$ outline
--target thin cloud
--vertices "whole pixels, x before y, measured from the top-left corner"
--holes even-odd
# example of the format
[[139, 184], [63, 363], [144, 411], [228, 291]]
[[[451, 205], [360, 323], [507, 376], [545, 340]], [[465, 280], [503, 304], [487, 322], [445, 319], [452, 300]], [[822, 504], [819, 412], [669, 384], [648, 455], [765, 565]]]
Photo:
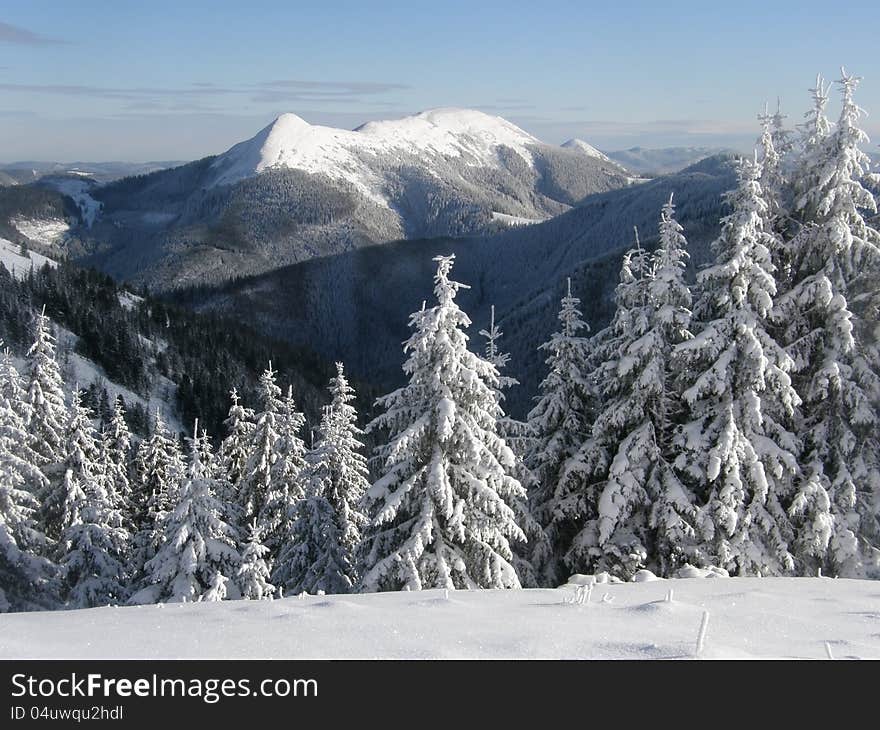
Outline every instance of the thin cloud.
[[0, 21], [0, 43], [36, 46], [66, 44], [68, 41], [52, 38], [29, 30], [24, 28]]
[[362, 98], [410, 88], [403, 84], [380, 82], [332, 82], [297, 80], [277, 80], [230, 86], [219, 86], [206, 81], [195, 82], [186, 87], [170, 88], [132, 87], [105, 87], [90, 85], [0, 83], [0, 91], [96, 98], [137, 103], [166, 104], [185, 99], [220, 97], [240, 97], [257, 104], [302, 103], [335, 103], [352, 104], [365, 103]]
[[300, 80], [295, 79], [290, 79], [264, 82], [257, 85], [262, 87], [304, 90], [326, 93], [361, 95], [381, 94], [391, 91], [412, 89], [409, 85], [396, 83], [380, 82], [334, 81], [333, 82]]

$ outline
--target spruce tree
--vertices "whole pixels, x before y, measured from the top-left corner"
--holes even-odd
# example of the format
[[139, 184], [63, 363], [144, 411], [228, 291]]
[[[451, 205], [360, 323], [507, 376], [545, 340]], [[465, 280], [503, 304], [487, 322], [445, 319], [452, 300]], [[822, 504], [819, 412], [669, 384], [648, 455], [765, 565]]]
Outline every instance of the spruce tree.
[[573, 525], [576, 532], [567, 546], [565, 561], [571, 571], [584, 573], [605, 570], [627, 578], [646, 563], [647, 551], [647, 510], [650, 498], [646, 485], [652, 478], [657, 451], [651, 419], [645, 415], [646, 405], [641, 399], [658, 386], [649, 379], [658, 377], [656, 355], [645, 340], [652, 326], [648, 286], [653, 276], [649, 255], [641, 247], [636, 232], [636, 246], [623, 256], [619, 282], [615, 291], [616, 309], [611, 324], [597, 338], [596, 361], [600, 363], [594, 377], [603, 387], [590, 437], [585, 440], [573, 462], [596, 466], [586, 473], [591, 484], [580, 492], [577, 518]]
[[860, 147], [869, 140], [858, 124], [863, 111], [853, 101], [858, 79], [845, 73], [839, 82], [844, 100], [839, 121], [833, 131], [822, 113], [827, 96], [820, 79], [814, 92], [816, 103], [807, 125], [798, 178], [797, 214], [802, 227], [793, 241], [793, 288], [778, 302], [778, 320], [784, 324], [784, 337], [795, 364], [795, 384], [804, 401], [801, 429], [805, 437], [802, 460], [804, 477], [790, 510], [798, 525], [797, 554], [802, 565], [812, 572], [818, 565], [835, 574], [858, 576], [877, 565], [880, 529], [877, 513], [880, 478], [877, 408], [880, 403], [880, 356], [877, 349], [877, 313], [880, 308], [876, 286], [880, 268], [880, 233], [865, 218], [877, 214], [875, 199], [865, 185], [872, 182], [869, 159]]
[[7, 350], [0, 365], [0, 517], [6, 525], [9, 535], [19, 548], [44, 555], [50, 545], [37, 519], [37, 514], [40, 504], [36, 495], [45, 493], [48, 482], [39, 467], [39, 458], [31, 449], [23, 415], [25, 402], [18, 374]]
[[306, 447], [301, 435], [306, 421], [304, 414], [297, 409], [291, 386], [289, 386], [286, 394], [280, 401], [277, 422], [278, 439], [276, 445], [278, 457], [271, 471], [271, 486], [266, 495], [266, 501], [260, 516], [260, 521], [266, 533], [265, 541], [275, 556], [279, 553], [283, 536], [289, 531], [291, 519], [297, 504], [305, 494], [305, 483], [308, 479], [304, 473], [306, 461]]
[[113, 479], [109, 478], [100, 457], [100, 450], [90, 412], [82, 403], [79, 389], [74, 392], [66, 434], [63, 488], [52, 496], [62, 499], [60, 533], [56, 553], [64, 578], [64, 596], [70, 606], [80, 608], [116, 603], [126, 598], [125, 556], [128, 546], [129, 534], [125, 527], [120, 502]]
[[276, 465], [279, 459], [279, 444], [280, 436], [278, 423], [281, 406], [281, 391], [276, 382], [276, 372], [270, 365], [263, 373], [260, 379], [261, 410], [247, 440], [247, 456], [236, 494], [236, 509], [242, 531], [256, 518], [264, 538], [274, 534], [276, 527], [271, 510], [267, 509], [268, 501], [272, 492]]
[[792, 360], [768, 332], [768, 320], [776, 290], [770, 253], [775, 243], [767, 219], [767, 207], [759, 184], [760, 166], [745, 159], [738, 166], [738, 188], [727, 196], [732, 212], [723, 219], [721, 236], [713, 243], [717, 263], [699, 274], [698, 282], [703, 294], [698, 311], [703, 321], [702, 330], [675, 349], [679, 362], [693, 373], [689, 387], [682, 393], [690, 414], [679, 435], [682, 465], [693, 488], [703, 492], [703, 504], [696, 519], [704, 560], [744, 576], [749, 574], [776, 575], [790, 572], [794, 566], [790, 548], [793, 528], [785, 509], [797, 472], [798, 439], [787, 428], [800, 401], [791, 384]]
[[56, 358], [56, 342], [51, 330], [51, 323], [44, 310], [34, 318], [34, 341], [27, 353], [27, 422], [32, 448], [40, 457], [45, 472], [48, 478], [56, 481], [61, 477], [60, 464], [64, 457], [64, 431], [67, 420], [67, 411], [60, 368]]
[[125, 419], [125, 412], [121, 396], [116, 395], [108, 424], [102, 434], [101, 445], [101, 455], [106, 479], [109, 483], [108, 487], [115, 502], [114, 508], [121, 512], [126, 530], [132, 532], [135, 526], [134, 497], [130, 477], [130, 467], [132, 443], [131, 433]]
[[358, 507], [369, 485], [367, 462], [363, 454], [362, 431], [357, 425], [357, 414], [352, 402], [356, 396], [345, 376], [342, 364], [337, 362], [337, 374], [330, 382], [331, 404], [325, 408], [319, 431], [319, 439], [306, 458], [305, 474], [307, 481], [306, 494], [298, 502], [293, 514], [293, 520], [273, 574], [273, 580], [294, 594], [302, 592], [349, 593], [357, 583], [356, 554], [367, 520]]
[[[59, 464], [62, 480], [51, 482], [40, 507], [40, 518], [48, 536], [53, 540], [60, 539], [65, 530], [78, 520], [82, 502], [84, 498], [83, 487], [92, 480], [104, 477], [99, 458], [99, 447], [89, 411], [82, 403], [81, 393], [77, 387], [73, 395], [73, 400], [62, 438], [62, 458]], [[59, 549], [63, 555], [63, 546]]]
[[242, 598], [248, 600], [257, 600], [272, 599], [276, 587], [269, 582], [270, 574], [270, 569], [267, 561], [269, 550], [262, 542], [260, 531], [254, 520], [248, 528], [248, 537], [241, 551], [241, 562], [236, 575]]
[[410, 323], [413, 333], [405, 345], [407, 385], [379, 399], [384, 412], [371, 422], [367, 430], [387, 433], [388, 440], [376, 449], [381, 476], [368, 491], [366, 501], [370, 518], [362, 546], [361, 591], [436, 588], [519, 588], [509, 541], [524, 539], [510, 504], [525, 492], [512, 474], [516, 458], [497, 432], [497, 421], [501, 414], [495, 394], [499, 379], [496, 367], [467, 349], [469, 319], [454, 301], [461, 284], [448, 279], [455, 256], [440, 256], [434, 282], [437, 305], [413, 313]]
[[166, 515], [176, 501], [185, 475], [185, 466], [178, 441], [170, 434], [157, 408], [153, 431], [149, 438], [143, 440], [138, 448], [135, 463], [136, 488], [135, 493], [136, 531], [133, 538], [131, 572], [138, 587], [149, 583], [145, 567], [146, 563], [154, 557], [165, 539], [162, 527]]
[[672, 196], [661, 211], [659, 246], [650, 258], [638, 245], [624, 256], [620, 282], [616, 292], [617, 311], [597, 353], [604, 361], [596, 376], [604, 385], [602, 405], [584, 448], [584, 461], [609, 464], [596, 486], [597, 500], [567, 556], [569, 566], [582, 572], [604, 570], [626, 579], [645, 566], [666, 575], [692, 556], [695, 505], [692, 493], [682, 484], [674, 464], [673, 429], [680, 416], [680, 384], [672, 357], [674, 347], [690, 339], [691, 295], [683, 277], [687, 258], [685, 237], [674, 216]]
[[[203, 600], [219, 600], [226, 596], [226, 580], [237, 573], [240, 563], [240, 557], [234, 547], [235, 531], [222, 520], [222, 506], [213, 492], [219, 486], [202, 458], [211, 451], [206, 437], [194, 435], [189, 441], [190, 458], [186, 476], [173, 509], [165, 514], [161, 522], [161, 528], [165, 538], [155, 555], [145, 565], [152, 589], [151, 596], [156, 600], [179, 602]], [[198, 433], [197, 423], [193, 434]]]
[[585, 464], [579, 457], [579, 453], [590, 432], [596, 409], [598, 393], [591, 378], [593, 366], [593, 343], [580, 335], [581, 331], [590, 331], [579, 310], [580, 300], [572, 295], [570, 278], [558, 317], [562, 327], [539, 349], [550, 352], [546, 362], [550, 372], [541, 383], [537, 403], [527, 416], [534, 439], [533, 446], [525, 462], [538, 483], [530, 496], [531, 512], [544, 530], [549, 542], [534, 546], [532, 557], [540, 582], [547, 585], [557, 585], [565, 573], [564, 558], [576, 529], [574, 525], [584, 512], [590, 484], [602, 464]]
[[500, 342], [503, 333], [495, 322], [495, 308], [493, 304], [490, 309], [490, 321], [488, 330], [481, 330], [479, 334], [486, 339], [484, 358], [494, 365], [499, 372], [499, 379], [496, 396], [503, 415], [498, 419], [498, 432], [514, 453], [516, 464], [513, 474], [526, 491], [526, 496], [512, 501], [517, 523], [525, 533], [526, 540], [513, 543], [514, 564], [522, 586], [528, 588], [539, 586], [539, 579], [532, 556], [536, 553], [548, 556], [552, 550], [544, 530], [532, 514], [529, 502], [529, 493], [537, 486], [537, 481], [524, 462], [535, 442], [529, 423], [512, 418], [504, 412], [505, 391], [520, 384], [514, 377], [504, 374], [510, 359], [509, 354], [501, 351]]
[[[233, 388], [230, 393], [231, 405], [229, 409], [227, 418], [224, 422], [226, 434], [220, 446], [218, 457], [226, 478], [231, 487], [231, 493], [224, 496], [224, 500], [233, 505], [236, 504], [236, 494], [245, 469], [248, 457], [248, 447], [249, 439], [254, 427], [254, 412], [240, 403], [237, 389]], [[239, 522], [238, 516], [230, 515], [235, 521]]]

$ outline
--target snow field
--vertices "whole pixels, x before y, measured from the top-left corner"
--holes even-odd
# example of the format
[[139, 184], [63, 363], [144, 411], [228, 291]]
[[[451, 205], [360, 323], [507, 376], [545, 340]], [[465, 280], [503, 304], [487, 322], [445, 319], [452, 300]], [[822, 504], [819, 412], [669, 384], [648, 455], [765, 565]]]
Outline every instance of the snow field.
[[443, 658], [694, 659], [703, 616], [709, 612], [701, 658], [827, 658], [826, 642], [834, 658], [880, 658], [880, 589], [876, 582], [825, 578], [733, 578], [716, 580], [682, 579], [620, 584], [594, 584], [589, 602], [572, 602], [576, 589], [572, 584], [556, 589], [409, 592], [293, 597], [272, 601], [233, 601], [93, 609], [0, 615], [0, 658]]
[[39, 269], [47, 263], [51, 266], [55, 266], [56, 262], [36, 252], [29, 251], [29, 257], [22, 257], [19, 252], [21, 247], [5, 239], [0, 238], [0, 262], [17, 278], [21, 278], [25, 277], [32, 267]]

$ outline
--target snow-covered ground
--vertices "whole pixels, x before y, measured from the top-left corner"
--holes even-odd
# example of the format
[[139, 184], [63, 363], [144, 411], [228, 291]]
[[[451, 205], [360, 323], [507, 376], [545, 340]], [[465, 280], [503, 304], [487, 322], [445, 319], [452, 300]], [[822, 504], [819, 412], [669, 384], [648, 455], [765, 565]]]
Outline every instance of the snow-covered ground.
[[506, 214], [495, 211], [493, 211], [491, 215], [493, 220], [510, 226], [531, 225], [542, 222], [542, 219], [538, 219], [528, 218]]
[[120, 291], [118, 295], [118, 300], [121, 306], [129, 310], [134, 308], [143, 302], [143, 298], [128, 291]]
[[20, 255], [20, 246], [6, 239], [0, 238], [0, 261], [15, 277], [20, 278], [25, 277], [32, 267], [39, 269], [46, 263], [52, 266], [56, 266], [56, 262], [42, 255], [32, 251], [28, 251], [28, 257], [24, 257]]
[[61, 242], [70, 229], [69, 223], [61, 219], [31, 219], [18, 217], [10, 220], [14, 227], [28, 239], [48, 245], [54, 245]]
[[[55, 329], [59, 344], [65, 346], [70, 353], [64, 365], [66, 383], [85, 388], [97, 380], [106, 388], [110, 402], [119, 394], [129, 406], [134, 403], [141, 405], [152, 418], [158, 410], [166, 424], [173, 432], [188, 431], [180, 421], [174, 405], [176, 395], [177, 385], [164, 376], [157, 376], [154, 380], [149, 398], [145, 398], [126, 387], [108, 379], [103, 369], [99, 365], [75, 352], [77, 335], [56, 324]], [[142, 298], [125, 292], [134, 301]], [[154, 344], [147, 339], [149, 345]]]
[[552, 590], [426, 592], [293, 597], [273, 601], [178, 604], [0, 615], [0, 658], [676, 658], [693, 658], [704, 611], [709, 615], [702, 658], [817, 658], [880, 658], [880, 582], [819, 578], [716, 578], [595, 585], [588, 604], [573, 604], [574, 585]]

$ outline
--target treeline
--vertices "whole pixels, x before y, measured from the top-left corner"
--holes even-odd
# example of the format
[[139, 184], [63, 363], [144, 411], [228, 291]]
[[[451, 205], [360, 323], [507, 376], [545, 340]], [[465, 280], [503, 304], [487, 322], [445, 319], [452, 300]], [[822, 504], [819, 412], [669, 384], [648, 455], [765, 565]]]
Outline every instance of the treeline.
[[[163, 376], [176, 386], [170, 405], [186, 424], [198, 416], [211, 433], [220, 433], [226, 414], [225, 400], [231, 383], [236, 385], [244, 397], [255, 397], [259, 376], [267, 361], [272, 358], [283, 386], [294, 385], [308, 413], [317, 417], [321, 407], [320, 387], [327, 374], [327, 365], [306, 350], [276, 342], [239, 323], [212, 314], [201, 315], [146, 296], [138, 296], [120, 288], [109, 276], [62, 261], [57, 267], [43, 267], [18, 280], [0, 266], [0, 336], [15, 353], [23, 353], [32, 340], [31, 323], [33, 313], [43, 307], [52, 320], [76, 335], [75, 351], [100, 366], [109, 380], [125, 387], [148, 400]], [[146, 418], [141, 418], [132, 424], [142, 436], [146, 433]], [[84, 389], [92, 383], [79, 383]]]

